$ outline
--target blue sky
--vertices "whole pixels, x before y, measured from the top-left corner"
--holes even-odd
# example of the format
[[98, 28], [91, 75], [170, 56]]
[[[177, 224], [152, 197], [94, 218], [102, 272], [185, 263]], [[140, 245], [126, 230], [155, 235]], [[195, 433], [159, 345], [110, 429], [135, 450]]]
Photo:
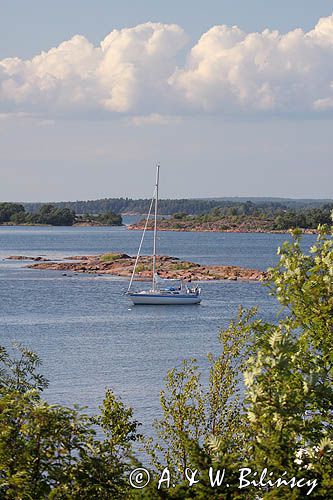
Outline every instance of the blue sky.
[[217, 24], [237, 25], [246, 31], [260, 31], [266, 28], [277, 29], [283, 32], [302, 26], [305, 30], [311, 29], [320, 17], [329, 16], [333, 11], [333, 2], [329, 0], [281, 0], [277, 1], [267, 0], [170, 0], [166, 1], [150, 0], [98, 0], [94, 1], [88, 0], [34, 0], [30, 2], [19, 0], [2, 0], [1, 5], [0, 28], [1, 37], [0, 57], [18, 56], [23, 57], [30, 57], [42, 50], [46, 50], [54, 46], [76, 34], [83, 34], [94, 43], [98, 43], [113, 28], [119, 29], [150, 21], [180, 24], [194, 41], [210, 27]]
[[[333, 197], [332, 139], [333, 76], [333, 32], [331, 20], [333, 2], [325, 0], [300, 0], [272, 2], [255, 0], [158, 2], [154, 1], [40, 1], [28, 2], [4, 0], [1, 6], [0, 29], [0, 199], [17, 201], [82, 199], [109, 196], [149, 197], [156, 161], [161, 162], [162, 197], [248, 196]], [[43, 51], [47, 54], [29, 62]], [[326, 19], [315, 29], [320, 17]], [[61, 49], [51, 50], [64, 42]]]

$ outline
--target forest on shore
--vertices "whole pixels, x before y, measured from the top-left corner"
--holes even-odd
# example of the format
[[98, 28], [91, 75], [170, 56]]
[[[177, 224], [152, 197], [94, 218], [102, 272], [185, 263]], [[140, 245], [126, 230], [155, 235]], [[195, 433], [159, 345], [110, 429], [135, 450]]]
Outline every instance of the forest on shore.
[[[189, 199], [185, 200], [159, 200], [159, 214], [161, 218], [158, 229], [193, 231], [235, 231], [254, 232], [283, 231], [298, 227], [302, 229], [313, 230], [320, 224], [329, 224], [333, 203], [328, 203], [321, 200], [296, 200], [276, 201], [268, 200], [260, 201], [200, 200]], [[109, 199], [95, 201], [46, 204], [0, 203], [0, 224], [13, 225], [34, 225], [43, 224], [63, 226], [82, 225], [122, 225], [122, 214], [130, 212], [137, 213], [144, 215], [149, 209], [150, 200]], [[130, 228], [139, 230], [144, 224], [140, 223]]]
[[[172, 215], [176, 213], [184, 213], [192, 215], [198, 215], [211, 212], [214, 208], [218, 208], [222, 210], [233, 209], [247, 214], [255, 209], [262, 211], [268, 214], [274, 214], [285, 211], [297, 211], [312, 208], [318, 208], [327, 203], [333, 204], [333, 200], [300, 199], [276, 198], [236, 198], [203, 199], [159, 199], [159, 213], [162, 215]], [[56, 208], [67, 208], [73, 211], [77, 214], [101, 214], [109, 212], [113, 212], [119, 214], [144, 214], [148, 213], [151, 199], [134, 199], [120, 197], [122, 198], [107, 198], [94, 200], [59, 202], [51, 202]], [[42, 203], [22, 203], [28, 212], [35, 213], [40, 209]]]
[[64, 207], [57, 207], [51, 204], [41, 205], [37, 211], [32, 213], [28, 212], [22, 204], [14, 203], [0, 203], [0, 225], [44, 225], [61, 226], [85, 225], [122, 225], [122, 219], [121, 215], [110, 212], [94, 215], [87, 214], [83, 216], [76, 215], [74, 211]]
[[[175, 213], [170, 218], [162, 217], [159, 222], [159, 230], [198, 231], [219, 231], [252, 232], [266, 232], [283, 231], [291, 229], [298, 228], [305, 230], [315, 230], [319, 224], [329, 224], [331, 211], [333, 210], [333, 204], [325, 204], [321, 207], [294, 209], [279, 210], [275, 211], [266, 207], [258, 206], [251, 202], [229, 207], [216, 207], [208, 213], [193, 215], [188, 214], [184, 212]], [[138, 223], [130, 226], [130, 229], [140, 229], [144, 227], [145, 221], [143, 220]], [[153, 220], [148, 225], [148, 229], [153, 229]]]

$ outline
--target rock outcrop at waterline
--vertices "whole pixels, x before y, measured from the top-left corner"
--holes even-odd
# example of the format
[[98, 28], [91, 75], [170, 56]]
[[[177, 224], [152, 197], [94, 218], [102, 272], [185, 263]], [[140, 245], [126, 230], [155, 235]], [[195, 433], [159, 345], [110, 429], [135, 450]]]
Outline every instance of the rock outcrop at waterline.
[[43, 261], [43, 262], [51, 260], [41, 256], [34, 257], [32, 256], [17, 255], [13, 255], [8, 257], [4, 260], [13, 260], [32, 261]]
[[[214, 280], [235, 280], [258, 281], [266, 278], [266, 273], [258, 270], [244, 268], [236, 266], [210, 265], [203, 265], [187, 261], [183, 261], [175, 257], [163, 256], [157, 256], [157, 265], [158, 273], [161, 278], [178, 279], [199, 281]], [[127, 277], [131, 276], [135, 260], [135, 258], [126, 254], [114, 253], [94, 256], [81, 256], [69, 257], [65, 260], [54, 262], [40, 262], [29, 265], [28, 267], [34, 269], [56, 270], [68, 272], [81, 273], [107, 274], [122, 277]], [[150, 256], [143, 256], [139, 258], [136, 273], [136, 279], [151, 279], [152, 267], [152, 260]]]

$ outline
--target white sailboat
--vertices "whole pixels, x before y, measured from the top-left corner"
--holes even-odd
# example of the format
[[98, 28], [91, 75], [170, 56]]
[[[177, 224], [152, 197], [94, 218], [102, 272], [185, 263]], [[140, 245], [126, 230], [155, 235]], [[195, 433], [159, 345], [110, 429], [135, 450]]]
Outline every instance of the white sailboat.
[[[199, 304], [201, 301], [201, 290], [196, 286], [188, 286], [181, 280], [161, 280], [157, 274], [156, 265], [157, 239], [157, 226], [158, 206], [159, 184], [159, 164], [156, 173], [156, 181], [155, 188], [145, 225], [139, 247], [133, 270], [128, 289], [127, 294], [129, 298], [134, 304], [159, 305], [182, 305]], [[132, 286], [145, 234], [153, 206], [154, 204], [154, 224], [153, 247], [153, 253], [152, 258], [153, 262], [152, 271], [152, 288], [149, 290], [132, 291]]]

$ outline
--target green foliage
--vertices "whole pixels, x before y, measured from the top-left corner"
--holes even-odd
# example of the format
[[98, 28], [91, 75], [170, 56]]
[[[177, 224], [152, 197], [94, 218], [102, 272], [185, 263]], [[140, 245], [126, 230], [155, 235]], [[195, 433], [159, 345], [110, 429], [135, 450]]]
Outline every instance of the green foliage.
[[101, 255], [100, 260], [105, 263], [112, 262], [120, 258], [121, 256], [121, 254], [117, 253], [109, 253]]
[[[57, 405], [50, 405], [41, 399], [41, 391], [47, 384], [46, 380], [35, 371], [40, 362], [37, 355], [19, 345], [17, 358], [11, 357], [5, 349], [1, 347], [0, 367], [0, 497], [8, 500], [43, 499], [89, 500], [93, 498], [104, 499], [122, 499], [128, 497], [130, 493], [127, 476], [132, 463], [131, 454], [131, 443], [139, 437], [137, 430], [138, 424], [132, 417], [132, 410], [128, 408], [108, 389], [99, 415], [90, 418], [78, 409], [72, 409]], [[96, 438], [99, 433], [104, 434], [104, 439]]]
[[109, 211], [109, 212], [95, 216], [96, 217], [92, 220], [96, 220], [99, 223], [104, 225], [117, 226], [121, 226], [122, 224], [122, 216], [111, 211]]
[[0, 224], [6, 223], [15, 224], [45, 224], [59, 226], [71, 226], [75, 221], [75, 213], [67, 208], [59, 208], [50, 204], [42, 205], [37, 213], [30, 214], [25, 212], [25, 209], [23, 205], [8, 203], [2, 203], [0, 206]]
[[[232, 322], [227, 329], [220, 332], [222, 352], [216, 359], [210, 354], [209, 383], [207, 388], [200, 382], [201, 376], [193, 362], [183, 364], [180, 370], [169, 372], [166, 382], [166, 389], [161, 395], [163, 419], [156, 423], [158, 443], [147, 443], [153, 465], [161, 467], [157, 459], [161, 455], [167, 464], [177, 464], [177, 473], [181, 478], [186, 466], [203, 472], [199, 484], [189, 489], [185, 480], [171, 492], [166, 492], [167, 498], [222, 498], [250, 498], [300, 498], [307, 495], [308, 488], [287, 487], [259, 489], [255, 487], [239, 492], [239, 467], [249, 467], [260, 474], [265, 467], [275, 480], [282, 476], [310, 481], [316, 480], [318, 484], [311, 494], [312, 498], [330, 498], [333, 489], [332, 470], [333, 426], [333, 356], [332, 352], [333, 330], [333, 243], [328, 227], [320, 227], [317, 242], [306, 255], [302, 252], [298, 232], [294, 232], [294, 240], [279, 249], [280, 261], [276, 268], [269, 270], [271, 292], [284, 308], [276, 323], [267, 323], [254, 317], [255, 311], [240, 311], [238, 320]], [[212, 489], [207, 473], [208, 466], [227, 471], [229, 488]], [[246, 387], [241, 390], [243, 378]]]
[[328, 224], [330, 221], [330, 215], [333, 205], [326, 204], [321, 207], [293, 210], [283, 209], [280, 205], [274, 206], [249, 202], [244, 203], [235, 203], [231, 205], [223, 205], [214, 207], [211, 211], [186, 217], [181, 214], [175, 213], [172, 218], [165, 222], [166, 226], [178, 229], [186, 227], [190, 228], [204, 224], [213, 224], [218, 230], [238, 228], [243, 227], [247, 230], [251, 230], [262, 229], [271, 231], [276, 230], [285, 230], [298, 227], [304, 229], [315, 229], [320, 224]]
[[[210, 436], [218, 436], [220, 440], [223, 439], [228, 448], [223, 451], [231, 452], [237, 441], [237, 446], [241, 446], [244, 431], [243, 424], [241, 387], [243, 376], [249, 357], [252, 352], [254, 343], [253, 330], [255, 325], [259, 328], [260, 322], [255, 319], [256, 309], [245, 311], [240, 307], [237, 320], [232, 320], [227, 329], [219, 331], [219, 339], [222, 349], [221, 353], [216, 357], [209, 353], [208, 359], [210, 363], [209, 384], [206, 400], [208, 430]], [[235, 437], [227, 446], [231, 433]]]
[[200, 377], [195, 359], [188, 361], [184, 360], [180, 370], [174, 369], [168, 372], [166, 379], [166, 386], [165, 390], [161, 392], [160, 400], [164, 418], [155, 422], [155, 427], [160, 442], [155, 450], [152, 448], [154, 459], [156, 456], [155, 451], [163, 452], [164, 463], [174, 472], [176, 476], [184, 477], [184, 471], [189, 465], [187, 449], [187, 441], [192, 440], [196, 442], [200, 440], [204, 434], [205, 419], [204, 418], [204, 403], [203, 390], [200, 381]]
[[[131, 456], [131, 443], [139, 438], [137, 432], [138, 422], [132, 419], [132, 409], [127, 407], [119, 400], [115, 396], [112, 391], [108, 390], [100, 410], [100, 415], [90, 418], [88, 430], [90, 434], [79, 450], [79, 457], [74, 465], [69, 482], [64, 481], [58, 488], [54, 490], [51, 498], [64, 498], [68, 499], [87, 500], [94, 498], [109, 500], [110, 499], [122, 499], [128, 497], [130, 493], [130, 486], [127, 479], [134, 462]], [[104, 438], [99, 440], [92, 430], [97, 428], [102, 431]]]
[[274, 224], [275, 228], [281, 230], [297, 228], [310, 228], [315, 229], [320, 224], [330, 224], [331, 221], [330, 216], [333, 206], [332, 204], [326, 204], [321, 207], [317, 207], [298, 211], [294, 210], [290, 211], [290, 210], [279, 213], [275, 218]]
[[14, 344], [15, 349], [19, 355], [19, 357], [12, 357], [4, 347], [0, 345], [0, 391], [14, 391], [20, 393], [24, 393], [29, 390], [36, 390], [41, 391], [48, 387], [48, 382], [43, 375], [36, 372], [36, 370], [41, 364], [40, 358], [38, 356], [35, 352], [29, 350], [20, 344]]
[[174, 270], [182, 270], [189, 269], [194, 266], [193, 265], [192, 263], [184, 261], [180, 262], [176, 262], [172, 264], [171, 269]]
[[[236, 225], [246, 221], [251, 223], [253, 227], [260, 226], [260, 219], [265, 229], [276, 230], [285, 230], [298, 227], [303, 228], [316, 228], [318, 224], [328, 224], [330, 220], [330, 213], [333, 208], [332, 204], [320, 202], [314, 203], [298, 202], [287, 200], [283, 202], [267, 201], [246, 202], [225, 200], [183, 199], [179, 200], [160, 200], [159, 207], [160, 214], [173, 215], [175, 227], [181, 228], [180, 222], [187, 222], [197, 224], [218, 222], [227, 229], [230, 229], [230, 220]], [[120, 213], [147, 213], [151, 200], [133, 200], [126, 198], [118, 198], [89, 201], [63, 202], [52, 204], [24, 204], [30, 213], [26, 213], [23, 205], [12, 203], [0, 203], [0, 223], [27, 224], [72, 225], [75, 221], [83, 223], [93, 223], [114, 226], [122, 226], [122, 218]]]
[[222, 346], [222, 350], [219, 356], [208, 355], [209, 369], [209, 383], [207, 388], [201, 382], [201, 375], [194, 359], [183, 362], [179, 370], [173, 369], [167, 373], [165, 390], [161, 392], [160, 400], [164, 418], [155, 422], [157, 442], [148, 439], [147, 448], [155, 467], [161, 469], [162, 463], [156, 458], [163, 456], [163, 462], [174, 472], [175, 476], [184, 477], [185, 469], [193, 463], [193, 450], [197, 453], [199, 449], [207, 450], [208, 444], [213, 437], [217, 437], [225, 455], [232, 456], [237, 446], [239, 452], [243, 444], [245, 429], [244, 424], [241, 393], [241, 387], [242, 375], [253, 346], [251, 334], [254, 319], [255, 309], [247, 312], [240, 309], [238, 319], [230, 323], [228, 329], [220, 331], [219, 338]]
[[57, 208], [50, 204], [46, 204], [41, 207], [38, 213], [29, 215], [27, 220], [32, 223], [53, 225], [56, 226], [71, 226], [75, 221], [75, 213], [67, 208]]
[[13, 213], [10, 217], [9, 221], [2, 221], [5, 222], [9, 222], [12, 224], [17, 225], [26, 224], [28, 219], [27, 220], [27, 215], [24, 211], [20, 211], [20, 212]]
[[135, 420], [133, 420], [133, 409], [126, 407], [122, 401], [117, 399], [113, 392], [109, 388], [106, 393], [103, 405], [100, 409], [102, 413], [93, 419], [94, 424], [99, 425], [103, 430], [106, 436], [109, 449], [113, 454], [119, 458], [124, 454], [127, 455], [131, 450], [130, 443], [142, 437], [137, 432], [137, 428], [140, 424]]
[[[164, 215], [185, 214], [199, 215], [204, 213], [207, 214], [216, 208], [220, 210], [223, 215], [257, 215], [261, 213], [273, 215], [287, 211], [301, 211], [310, 208], [317, 208], [322, 206], [327, 201], [319, 200], [299, 200], [283, 199], [279, 200], [269, 199], [256, 199], [244, 201], [241, 199], [225, 199], [161, 199], [159, 202], [159, 213]], [[67, 202], [59, 202], [55, 204], [57, 207], [73, 209], [76, 214], [104, 214], [108, 212], [120, 213], [147, 214], [150, 206], [151, 199], [109, 198], [104, 199], [83, 201]], [[42, 204], [36, 203], [25, 203], [26, 209], [32, 212], [37, 212]]]
[[188, 214], [184, 212], [178, 212], [173, 215], [174, 219], [186, 219], [188, 216]]
[[140, 263], [138, 263], [136, 269], [136, 270], [138, 273], [146, 271], [150, 271], [152, 268], [152, 266], [147, 265]]
[[333, 422], [333, 353], [332, 349], [333, 333], [333, 242], [328, 233], [328, 228], [321, 227], [317, 242], [310, 250], [310, 255], [305, 255], [301, 252], [299, 235], [295, 233], [293, 242], [284, 244], [280, 251], [280, 261], [276, 268], [270, 270], [271, 290], [285, 309], [286, 317], [280, 320], [278, 325], [266, 325], [256, 356], [250, 359], [246, 376], [247, 390], [248, 415], [255, 438], [254, 457], [255, 463], [264, 466], [268, 464], [280, 473], [287, 469], [297, 476], [303, 477], [311, 473], [321, 478], [321, 489], [325, 492], [333, 487], [333, 483], [330, 478]]
[[12, 203], [0, 203], [0, 224], [10, 222], [12, 217], [18, 217], [23, 213], [25, 212], [24, 206], [20, 204]]
[[59, 226], [71, 226], [76, 222], [84, 222], [101, 224], [103, 225], [118, 226], [122, 225], [122, 216], [110, 211], [104, 214], [94, 216], [87, 214], [84, 216], [76, 216], [74, 211], [67, 207], [57, 206], [50, 204], [39, 205], [38, 211], [31, 213], [27, 213], [23, 205], [12, 203], [0, 203], [0, 224], [10, 224], [15, 225], [26, 224], [31, 225], [35, 224]]

